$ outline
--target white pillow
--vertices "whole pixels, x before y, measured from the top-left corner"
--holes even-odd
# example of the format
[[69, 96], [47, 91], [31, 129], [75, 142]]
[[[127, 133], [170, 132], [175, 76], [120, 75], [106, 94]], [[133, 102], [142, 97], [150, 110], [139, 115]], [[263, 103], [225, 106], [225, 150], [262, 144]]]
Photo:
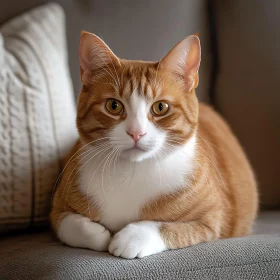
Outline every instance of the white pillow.
[[75, 108], [73, 91], [68, 67], [65, 31], [65, 20], [63, 10], [56, 4], [48, 4], [21, 15], [5, 24], [0, 30], [0, 232], [6, 231], [17, 228], [27, 228], [34, 225], [39, 225], [47, 222], [49, 213], [51, 196], [57, 178], [62, 168], [62, 161], [77, 139], [77, 133], [75, 125]]

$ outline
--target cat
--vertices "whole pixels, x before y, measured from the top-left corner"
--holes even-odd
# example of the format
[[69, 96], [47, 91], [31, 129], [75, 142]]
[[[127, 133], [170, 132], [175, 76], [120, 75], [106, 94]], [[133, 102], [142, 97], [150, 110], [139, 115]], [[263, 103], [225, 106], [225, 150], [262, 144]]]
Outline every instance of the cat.
[[81, 35], [79, 52], [82, 87], [77, 106], [77, 126], [80, 137], [65, 168], [54, 196], [50, 218], [52, 226], [59, 239], [67, 245], [101, 251], [108, 251], [113, 255], [125, 258], [140, 258], [171, 249], [177, 249], [203, 242], [232, 237], [238, 237], [250, 234], [258, 209], [258, 196], [255, 177], [251, 167], [240, 145], [227, 124], [211, 107], [198, 103], [195, 90], [198, 84], [198, 73], [201, 57], [200, 39], [195, 35], [191, 35], [180, 42], [159, 62], [132, 61], [119, 59], [100, 38], [93, 34], [83, 31]]

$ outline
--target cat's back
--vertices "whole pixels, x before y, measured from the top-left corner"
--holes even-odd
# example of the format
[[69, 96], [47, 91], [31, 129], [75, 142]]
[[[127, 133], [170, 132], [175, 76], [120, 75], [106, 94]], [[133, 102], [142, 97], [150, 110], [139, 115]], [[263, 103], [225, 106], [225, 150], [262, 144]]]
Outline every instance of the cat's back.
[[229, 164], [233, 165], [237, 164], [238, 166], [231, 166], [234, 167], [242, 166], [242, 169], [246, 169], [247, 174], [248, 172], [253, 174], [252, 169], [246, 156], [237, 138], [234, 134], [229, 125], [223, 117], [210, 106], [202, 103], [199, 103], [199, 117], [198, 132], [197, 139], [199, 143], [199, 146], [203, 146], [206, 151], [216, 158], [217, 161], [223, 161], [225, 168]]
[[[211, 106], [201, 103], [199, 105], [199, 113], [198, 136], [197, 134], [198, 141], [206, 150], [216, 157], [221, 157], [220, 160], [229, 160], [233, 163], [233, 162], [238, 161], [239, 164], [246, 165], [246, 169], [250, 172], [252, 171], [246, 156], [239, 142], [228, 124], [219, 113], [214, 110]], [[225, 156], [227, 158], [222, 158]]]
[[227, 122], [210, 106], [201, 103], [199, 106], [199, 125], [197, 139], [200, 152], [205, 155], [211, 163], [211, 172], [217, 175], [213, 177], [218, 178], [216, 183], [221, 192], [227, 197], [230, 206], [227, 214], [232, 217], [232, 222], [235, 226], [232, 235], [235, 236], [243, 235], [247, 233], [248, 224], [252, 223], [256, 215], [258, 207], [258, 200], [257, 187], [254, 173], [248, 159], [239, 142]]

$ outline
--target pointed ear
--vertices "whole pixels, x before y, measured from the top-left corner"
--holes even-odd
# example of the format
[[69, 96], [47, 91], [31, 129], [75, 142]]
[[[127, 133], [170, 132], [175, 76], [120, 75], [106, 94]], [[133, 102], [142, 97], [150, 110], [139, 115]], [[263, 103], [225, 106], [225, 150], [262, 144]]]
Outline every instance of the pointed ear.
[[81, 77], [81, 81], [85, 84], [89, 83], [92, 76], [97, 75], [105, 67], [113, 64], [115, 68], [116, 66], [120, 65], [120, 61], [116, 56], [105, 43], [104, 41], [97, 36], [93, 34], [88, 32], [83, 31], [81, 32], [79, 52], [80, 63]]
[[198, 86], [198, 73], [201, 57], [201, 51], [199, 38], [195, 35], [191, 35], [186, 38], [177, 44], [160, 62], [160, 68], [173, 74], [180, 79], [184, 81], [187, 93], [189, 92]]

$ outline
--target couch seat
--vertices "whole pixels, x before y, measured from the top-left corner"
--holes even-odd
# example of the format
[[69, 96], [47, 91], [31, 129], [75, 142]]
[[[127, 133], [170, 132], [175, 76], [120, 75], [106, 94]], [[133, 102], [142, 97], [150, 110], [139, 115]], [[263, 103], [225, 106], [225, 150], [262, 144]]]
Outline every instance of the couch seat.
[[18, 279], [25, 280], [54, 279], [60, 280], [67, 279], [200, 279], [274, 279], [280, 279], [280, 210], [261, 213], [256, 224], [254, 235], [241, 238], [235, 238], [200, 244], [183, 249], [165, 252], [141, 259], [128, 260], [112, 256], [107, 253], [102, 253], [89, 250], [72, 248], [62, 245], [54, 240], [49, 232], [42, 232], [9, 237], [2, 237], [0, 241], [0, 279], [14, 280]]

